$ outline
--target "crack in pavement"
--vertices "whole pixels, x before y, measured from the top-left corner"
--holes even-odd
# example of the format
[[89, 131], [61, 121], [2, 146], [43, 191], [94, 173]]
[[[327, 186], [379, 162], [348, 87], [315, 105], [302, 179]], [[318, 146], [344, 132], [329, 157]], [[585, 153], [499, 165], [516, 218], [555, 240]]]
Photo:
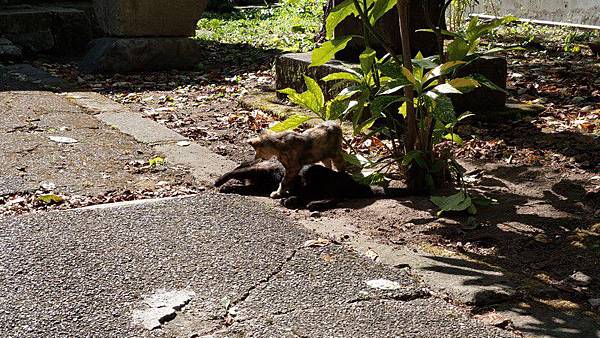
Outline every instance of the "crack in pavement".
[[430, 290], [426, 289], [420, 289], [405, 294], [395, 295], [389, 294], [385, 294], [380, 296], [372, 297], [368, 297], [352, 299], [346, 302], [346, 304], [354, 304], [358, 303], [375, 301], [380, 300], [391, 300], [395, 301], [406, 302], [413, 301], [419, 299], [429, 299], [433, 296]]
[[238, 307], [242, 303], [249, 298], [253, 291], [264, 285], [268, 284], [274, 277], [283, 271], [284, 267], [296, 256], [300, 249], [298, 248], [292, 251], [291, 254], [286, 257], [281, 264], [272, 271], [264, 278], [260, 280], [246, 291], [242, 295], [240, 298], [232, 302], [230, 306], [228, 307], [227, 312], [222, 318], [224, 322], [224, 326], [227, 327], [231, 325], [235, 322], [242, 322], [253, 318], [241, 319], [234, 319], [235, 315], [231, 315], [229, 311], [234, 308]]

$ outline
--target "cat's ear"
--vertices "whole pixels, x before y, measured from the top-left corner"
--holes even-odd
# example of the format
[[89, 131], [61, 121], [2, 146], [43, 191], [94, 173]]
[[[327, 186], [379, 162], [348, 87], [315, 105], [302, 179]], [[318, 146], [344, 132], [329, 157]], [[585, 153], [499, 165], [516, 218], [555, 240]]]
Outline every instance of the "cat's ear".
[[257, 137], [258, 138], [252, 138], [248, 140], [247, 141], [248, 144], [255, 148], [260, 144], [261, 140], [261, 139]]

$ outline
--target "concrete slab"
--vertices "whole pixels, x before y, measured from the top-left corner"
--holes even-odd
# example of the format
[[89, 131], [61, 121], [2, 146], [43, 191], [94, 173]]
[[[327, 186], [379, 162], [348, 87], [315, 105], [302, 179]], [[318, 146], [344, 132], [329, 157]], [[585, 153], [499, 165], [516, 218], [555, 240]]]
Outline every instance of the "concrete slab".
[[[446, 294], [453, 300], [494, 311], [512, 322], [515, 328], [527, 337], [549, 338], [554, 337], [600, 337], [598, 322], [591, 316], [580, 309], [573, 308], [569, 311], [538, 300], [554, 296], [557, 290], [534, 280], [526, 279], [517, 280], [496, 269], [449, 252], [445, 256], [441, 252], [436, 255], [420, 250], [382, 244], [365, 235], [342, 219], [323, 218], [317, 219], [307, 219], [301, 222], [307, 228], [314, 231], [322, 237], [346, 239], [342, 242], [364, 256], [376, 257], [376, 261], [389, 266], [408, 267], [426, 283], [435, 294]], [[524, 290], [537, 299], [519, 300], [519, 292]]]
[[170, 129], [151, 120], [145, 118], [138, 114], [127, 111], [129, 112], [113, 113], [101, 113], [96, 116], [100, 121], [125, 133], [130, 135], [138, 141], [147, 144], [159, 144], [186, 140], [188, 139]]
[[[302, 336], [423, 337], [515, 337], [509, 333], [471, 319], [464, 309], [419, 294], [420, 283], [404, 270], [375, 264], [352, 254], [340, 246], [304, 247], [303, 243], [315, 236], [249, 198], [211, 194], [204, 194], [196, 197], [121, 207], [42, 213], [13, 218], [0, 218], [0, 268], [3, 278], [0, 290], [0, 325], [0, 333], [18, 336], [107, 336], [130, 337], [150, 336], [185, 337], [208, 335], [231, 337], [242, 331], [246, 337], [289, 336], [298, 331]], [[169, 316], [161, 329], [150, 332], [135, 322], [134, 311], [144, 305], [145, 296], [164, 290], [185, 290], [194, 295], [189, 303], [173, 318]], [[364, 280], [385, 278], [399, 282], [403, 288], [390, 292], [371, 289]]]
[[[138, 189], [151, 188], [159, 181], [176, 181], [171, 170], [160, 172], [137, 172], [130, 166], [130, 162], [140, 161], [145, 163], [156, 154], [151, 147], [138, 143], [130, 137], [101, 123], [93, 117], [83, 112], [75, 105], [58, 95], [48, 92], [20, 92], [0, 92], [0, 155], [3, 159], [3, 164], [0, 168], [0, 196], [27, 192], [37, 190], [43, 182], [51, 182], [55, 187], [55, 193], [70, 195], [94, 195], [122, 189]], [[63, 144], [52, 141], [49, 137], [68, 137], [78, 141], [73, 144]]]
[[129, 109], [122, 105], [112, 100], [101, 94], [94, 92], [68, 92], [61, 94], [66, 98], [77, 105], [90, 114], [111, 113], [127, 112]]
[[190, 169], [193, 175], [202, 182], [212, 184], [216, 178], [237, 167], [236, 163], [220, 155], [214, 153], [207, 148], [194, 143], [186, 147], [182, 147], [175, 144], [171, 144], [159, 145], [155, 147], [158, 152], [164, 154], [167, 161], [186, 166]]

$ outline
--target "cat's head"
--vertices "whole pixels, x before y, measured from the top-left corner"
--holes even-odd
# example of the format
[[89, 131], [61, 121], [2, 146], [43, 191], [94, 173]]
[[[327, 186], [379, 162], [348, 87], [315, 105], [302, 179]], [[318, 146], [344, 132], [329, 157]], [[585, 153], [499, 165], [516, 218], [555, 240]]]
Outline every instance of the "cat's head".
[[252, 138], [247, 141], [248, 144], [252, 146], [256, 153], [255, 158], [257, 159], [268, 160], [276, 156], [277, 152], [271, 139], [262, 134], [260, 137]]

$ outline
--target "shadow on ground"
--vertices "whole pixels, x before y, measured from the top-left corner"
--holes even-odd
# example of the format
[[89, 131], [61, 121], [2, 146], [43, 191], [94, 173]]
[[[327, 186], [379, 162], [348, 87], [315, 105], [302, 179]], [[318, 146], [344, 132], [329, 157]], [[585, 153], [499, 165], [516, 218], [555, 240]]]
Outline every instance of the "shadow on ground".
[[[38, 57], [19, 64], [5, 63], [0, 65], [0, 91], [33, 90], [46, 90], [58, 92], [65, 91], [92, 91], [106, 93], [135, 92], [153, 90], [168, 91], [195, 84], [218, 84], [225, 81], [229, 77], [263, 70], [270, 70], [276, 56], [282, 53], [278, 50], [258, 48], [245, 44], [230, 44], [204, 40], [199, 40], [204, 53], [203, 59], [196, 64], [189, 65], [189, 69], [121, 74], [84, 74], [78, 70], [78, 63], [82, 56], [65, 58], [56, 56]], [[47, 71], [46, 75], [40, 69]]]

